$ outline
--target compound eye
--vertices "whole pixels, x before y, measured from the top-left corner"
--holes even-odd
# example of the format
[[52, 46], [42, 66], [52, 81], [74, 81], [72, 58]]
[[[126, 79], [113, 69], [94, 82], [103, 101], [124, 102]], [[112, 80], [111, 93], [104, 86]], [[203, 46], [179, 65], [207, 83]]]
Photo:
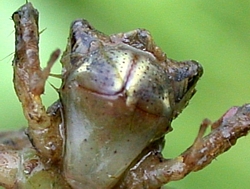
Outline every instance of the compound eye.
[[98, 49], [90, 54], [83, 62], [78, 68], [75, 73], [76, 75], [76, 79], [79, 85], [91, 91], [102, 94], [107, 95], [114, 95], [122, 91], [127, 80], [132, 64], [132, 55], [127, 51], [123, 51], [116, 49]]
[[171, 95], [172, 93], [172, 89], [168, 77], [167, 73], [163, 70], [161, 66], [159, 65], [153, 60], [147, 57], [142, 56], [137, 58], [137, 63], [133, 67], [130, 74], [126, 87], [127, 101], [127, 105], [133, 105], [142, 110], [151, 114], [164, 116], [168, 116], [171, 112], [171, 104], [173, 99]]

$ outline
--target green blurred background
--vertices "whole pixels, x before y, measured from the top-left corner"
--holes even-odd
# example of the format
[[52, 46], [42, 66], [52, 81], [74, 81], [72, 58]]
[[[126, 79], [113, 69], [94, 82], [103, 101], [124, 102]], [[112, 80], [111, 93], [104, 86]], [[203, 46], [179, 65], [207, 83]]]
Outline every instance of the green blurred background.
[[[164, 153], [166, 157], [174, 157], [186, 149], [193, 141], [197, 133], [199, 125], [203, 118], [217, 119], [229, 108], [234, 105], [241, 105], [250, 101], [249, 93], [250, 67], [249, 61], [250, 57], [249, 51], [250, 43], [250, 1], [239, 1], [235, 0], [227, 1], [212, 0], [208, 1], [196, 0], [162, 0], [148, 1], [136, 0], [109, 1], [93, 0], [55, 0], [51, 1], [33, 0], [33, 5], [40, 11], [40, 30], [47, 28], [41, 35], [40, 47], [41, 61], [45, 64], [51, 52], [57, 48], [64, 49], [68, 35], [69, 25], [75, 18], [86, 18], [99, 30], [108, 34], [128, 31], [138, 28], [146, 28], [151, 32], [157, 44], [167, 53], [168, 57], [178, 60], [192, 59], [197, 60], [203, 65], [205, 72], [197, 87], [198, 91], [186, 110], [182, 114], [173, 124], [174, 131], [167, 136], [167, 142]], [[213, 188], [220, 189], [250, 189], [250, 166], [249, 162], [250, 156], [250, 136], [241, 138], [236, 146], [226, 153], [222, 155], [204, 170], [189, 175], [183, 180], [169, 183], [168, 187], [172, 189], [209, 189]], [[14, 49], [14, 33], [13, 24], [10, 18], [13, 12], [23, 4], [25, 0], [0, 0], [0, 60], [0, 85], [1, 89], [0, 96], [0, 129], [4, 130], [20, 128], [26, 125], [20, 105], [14, 93], [12, 82], [12, 69], [11, 65]], [[57, 99], [57, 93], [47, 84], [44, 101], [47, 106]], [[53, 68], [53, 73], [60, 73], [60, 63]], [[60, 82], [56, 79], [49, 79], [54, 85], [59, 86]]]

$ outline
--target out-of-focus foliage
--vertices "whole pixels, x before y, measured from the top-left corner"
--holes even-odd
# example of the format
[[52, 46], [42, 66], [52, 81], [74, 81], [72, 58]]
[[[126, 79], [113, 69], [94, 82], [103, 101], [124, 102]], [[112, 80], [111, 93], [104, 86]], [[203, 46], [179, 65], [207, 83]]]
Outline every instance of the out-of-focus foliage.
[[[250, 101], [249, 93], [250, 89], [249, 83], [250, 79], [250, 55], [249, 51], [250, 45], [250, 2], [233, 0], [229, 1], [170, 0], [166, 1], [161, 0], [151, 1], [140, 0], [134, 1], [130, 0], [122, 1], [111, 0], [107, 1], [95, 0], [62, 0], [46, 1], [32, 0], [33, 5], [40, 11], [40, 30], [46, 29], [41, 35], [40, 49], [41, 59], [44, 65], [51, 52], [57, 48], [64, 49], [66, 44], [70, 22], [77, 18], [86, 18], [99, 30], [108, 34], [132, 30], [139, 27], [148, 29], [152, 34], [157, 44], [166, 52], [169, 57], [179, 60], [190, 59], [198, 60], [203, 65], [205, 72], [203, 78], [198, 84], [198, 92], [188, 107], [173, 124], [174, 131], [167, 136], [167, 142], [165, 152], [165, 157], [172, 157], [176, 156], [192, 143], [196, 135], [201, 120], [206, 117], [213, 120], [218, 118], [230, 107], [234, 105], [241, 105]], [[250, 166], [249, 162], [250, 156], [250, 135], [240, 140], [236, 146], [213, 162], [210, 166], [203, 171], [197, 173], [193, 173], [182, 181], [172, 182], [168, 186], [175, 189], [194, 189], [198, 188], [209, 189], [213, 188], [220, 189], [232, 189], [236, 188], [245, 189], [250, 188]], [[22, 115], [21, 107], [14, 93], [12, 82], [12, 71], [11, 62], [14, 50], [14, 30], [10, 15], [26, 1], [18, 0], [13, 1], [1, 0], [0, 13], [0, 63], [1, 67], [0, 72], [0, 130], [19, 128], [25, 126], [26, 122]], [[51, 104], [57, 97], [57, 93], [48, 84], [44, 98], [46, 105]], [[56, 73], [60, 73], [60, 63], [52, 69]], [[57, 78], [49, 81], [57, 86], [61, 85]]]

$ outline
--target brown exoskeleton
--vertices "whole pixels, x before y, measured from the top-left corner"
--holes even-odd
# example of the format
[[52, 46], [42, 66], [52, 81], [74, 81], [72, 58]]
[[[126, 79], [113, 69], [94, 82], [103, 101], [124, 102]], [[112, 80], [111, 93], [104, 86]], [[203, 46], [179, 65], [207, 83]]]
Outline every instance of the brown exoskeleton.
[[40, 66], [38, 51], [39, 32], [38, 27], [38, 13], [29, 2], [13, 13], [16, 33], [16, 49], [13, 63], [14, 71], [14, 84], [17, 96], [22, 104], [24, 114], [29, 123], [26, 131], [3, 133], [0, 139], [1, 143], [0, 162], [0, 184], [7, 188], [38, 188], [89, 189], [99, 188], [126, 189], [145, 188], [156, 189], [171, 181], [181, 179], [192, 171], [200, 170], [210, 163], [213, 159], [230, 148], [236, 141], [240, 137], [247, 134], [250, 128], [250, 105], [231, 108], [217, 121], [212, 124], [212, 130], [207, 136], [203, 137], [206, 128], [210, 122], [205, 119], [201, 125], [199, 133], [193, 144], [184, 152], [174, 159], [164, 159], [161, 154], [164, 143], [164, 136], [172, 130], [171, 123], [180, 113], [184, 109], [195, 92], [195, 86], [202, 73], [202, 68], [200, 64], [194, 61], [188, 61], [178, 62], [167, 58], [165, 53], [154, 43], [150, 34], [147, 30], [139, 29], [129, 32], [116, 34], [108, 36], [96, 30], [85, 20], [77, 20], [72, 23], [66, 51], [62, 55], [62, 84], [58, 91], [60, 99], [47, 109], [43, 105], [40, 97], [43, 93], [45, 83], [50, 73], [50, 69], [59, 55], [59, 49], [53, 53], [46, 68], [42, 70]]

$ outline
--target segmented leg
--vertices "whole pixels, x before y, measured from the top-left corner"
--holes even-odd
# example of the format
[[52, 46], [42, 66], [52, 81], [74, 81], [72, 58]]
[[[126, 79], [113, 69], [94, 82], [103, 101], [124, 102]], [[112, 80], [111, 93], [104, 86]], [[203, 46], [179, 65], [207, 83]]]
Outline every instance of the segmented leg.
[[36, 150], [30, 148], [26, 148], [22, 150], [13, 150], [9, 149], [9, 145], [3, 146], [5, 145], [0, 145], [0, 185], [7, 189], [66, 189], [72, 189], [66, 182], [56, 167], [52, 167], [48, 170], [44, 164], [38, 156]]
[[52, 54], [47, 66], [43, 71], [40, 67], [38, 43], [39, 39], [38, 22], [38, 11], [34, 9], [31, 3], [27, 3], [16, 11], [12, 16], [12, 18], [15, 24], [15, 33], [16, 43], [15, 54], [13, 62], [14, 74], [14, 85], [16, 93], [22, 105], [25, 117], [28, 121], [28, 135], [32, 143], [40, 156], [47, 162], [55, 162], [61, 159], [62, 138], [60, 135], [59, 126], [61, 122], [60, 107], [59, 103], [55, 104], [54, 112], [47, 113], [40, 96], [44, 91], [44, 86], [50, 72], [50, 69], [59, 55], [59, 49]]
[[126, 33], [122, 33], [116, 34], [110, 36], [111, 40], [115, 42], [120, 42], [120, 41], [136, 48], [142, 50], [150, 52], [160, 61], [164, 61], [166, 59], [166, 55], [161, 49], [161, 48], [156, 45], [153, 41], [151, 34], [147, 30], [143, 29], [137, 29]]
[[237, 139], [248, 134], [250, 130], [250, 103], [241, 107], [234, 107], [230, 109], [217, 121], [212, 124], [212, 131], [208, 135], [203, 137], [204, 134], [209, 122], [206, 120], [202, 123], [197, 137], [192, 146], [175, 159], [164, 159], [159, 152], [149, 153], [141, 163], [131, 168], [124, 180], [117, 188], [126, 188], [135, 189], [139, 188], [150, 189], [156, 189], [170, 181], [179, 180], [181, 179], [191, 172], [200, 170], [209, 164], [219, 155], [227, 151], [236, 143]]

